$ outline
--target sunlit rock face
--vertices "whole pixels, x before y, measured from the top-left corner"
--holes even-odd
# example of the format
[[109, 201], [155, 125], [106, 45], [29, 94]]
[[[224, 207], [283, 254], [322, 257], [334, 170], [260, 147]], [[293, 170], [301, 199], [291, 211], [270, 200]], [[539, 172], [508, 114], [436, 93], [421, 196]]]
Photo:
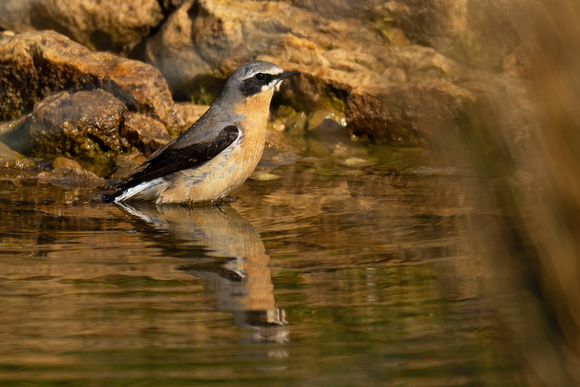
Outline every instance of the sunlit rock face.
[[173, 110], [173, 101], [164, 78], [155, 68], [137, 61], [128, 60], [109, 53], [93, 52], [63, 36], [51, 31], [31, 32], [18, 35], [3, 33], [0, 37], [0, 117], [4, 119], [15, 118], [21, 114], [30, 111], [35, 104], [48, 96], [61, 91], [73, 91], [99, 89], [108, 91], [133, 110], [143, 111], [166, 124], [174, 124], [177, 118]]
[[122, 54], [128, 53], [163, 20], [163, 8], [157, 0], [122, 1], [112, 0], [102, 0], [97, 2], [90, 0], [4, 0], [0, 6], [0, 28], [22, 33], [33, 30], [53, 30], [69, 37], [92, 50], [110, 51]]
[[60, 155], [66, 155], [93, 165], [93, 170], [105, 173], [111, 168], [106, 165], [114, 162], [116, 156], [129, 150], [133, 146], [148, 155], [168, 141], [169, 135], [166, 127], [182, 126], [183, 122], [175, 113], [173, 100], [166, 83], [159, 71], [144, 63], [126, 59], [107, 53], [94, 53], [54, 31], [24, 33], [19, 35], [5, 33], [0, 36], [0, 114], [2, 118], [20, 118], [2, 133], [2, 141], [23, 154], [48, 159]]
[[116, 150], [125, 145], [118, 135], [118, 131], [125, 107], [121, 102], [110, 94], [100, 90], [93, 91], [82, 91], [71, 94], [65, 92], [59, 93], [45, 99], [36, 105], [33, 113], [27, 116], [16, 126], [2, 137], [3, 141], [20, 152], [38, 156], [52, 154], [56, 155], [68, 153], [88, 159], [95, 160], [101, 157], [109, 150]]
[[[199, 94], [202, 90], [222, 87], [216, 80], [224, 77], [245, 61], [258, 58], [274, 61], [285, 68], [301, 71], [302, 75], [284, 84], [278, 102], [294, 106], [299, 111], [313, 112], [324, 107], [343, 111], [351, 133], [396, 145], [424, 146], [452, 134], [462, 136], [480, 123], [479, 118], [470, 119], [481, 109], [478, 102], [481, 89], [485, 88], [487, 94], [502, 94], [508, 81], [510, 89], [517, 89], [515, 104], [526, 103], [526, 84], [522, 79], [528, 77], [530, 52], [512, 29], [501, 28], [507, 33], [498, 44], [498, 26], [507, 27], [520, 8], [489, 4], [478, 5], [463, 1], [370, 1], [362, 3], [338, 0], [319, 2], [184, 1], [166, 20], [157, 33], [146, 39], [143, 45], [143, 59], [159, 68], [177, 98]], [[492, 15], [495, 24], [486, 22]]]
[[[528, 83], [530, 52], [520, 40], [509, 22], [519, 8], [446, 1], [372, 1], [361, 3], [339, 0], [321, 2], [303, 1], [165, 1], [156, 6], [148, 2], [126, 1], [105, 27], [93, 13], [98, 12], [79, 0], [66, 10], [77, 18], [63, 18], [62, 22], [76, 25], [55, 29], [71, 39], [52, 31], [17, 33], [24, 31], [45, 28], [46, 19], [64, 11], [60, 2], [24, 2], [16, 6], [13, 1], [2, 5], [9, 14], [24, 16], [21, 24], [9, 24], [6, 17], [0, 18], [0, 24], [17, 32], [6, 31], [0, 37], [0, 117], [10, 120], [31, 112], [36, 104], [57, 93], [102, 90], [124, 105], [115, 128], [120, 143], [109, 146], [108, 141], [99, 141], [101, 151], [125, 155], [137, 150], [147, 156], [168, 140], [166, 130], [175, 137], [188, 125], [193, 123], [198, 114], [183, 106], [175, 113], [174, 99], [209, 105], [220, 92], [226, 77], [240, 64], [257, 58], [273, 61], [285, 69], [301, 71], [301, 76], [286, 81], [274, 101], [274, 111], [292, 111], [276, 123], [279, 131], [322, 139], [332, 132], [331, 142], [348, 141], [351, 135], [399, 146], [410, 146], [456, 148], [474, 133], [487, 130], [497, 96], [510, 93], [509, 105], [514, 114], [497, 121], [509, 129], [511, 143], [526, 144], [534, 137], [537, 119]], [[125, 42], [110, 36], [97, 45], [88, 37], [95, 30], [116, 32], [126, 37]], [[127, 20], [117, 17], [118, 12], [138, 6], [142, 8]], [[69, 39], [81, 42], [92, 49], [111, 51], [142, 60], [129, 60], [125, 57], [103, 52], [93, 52]], [[498, 43], [494, 25], [507, 26], [502, 43]], [[37, 19], [35, 9], [42, 7], [51, 7], [45, 19]], [[320, 112], [325, 112], [325, 125], [319, 125]], [[99, 14], [108, 10], [109, 3], [105, 2]], [[128, 30], [138, 30], [138, 34], [121, 33]], [[275, 109], [284, 104], [291, 110]], [[491, 23], [489, 15], [497, 15]]]
[[[183, 3], [177, 11], [170, 15], [157, 34], [145, 42], [144, 59], [159, 68], [166, 77], [171, 88], [178, 95], [195, 92], [201, 85], [210, 86], [215, 79], [230, 73], [239, 65], [256, 57], [273, 61], [285, 68], [301, 71], [302, 75], [283, 86], [282, 101], [304, 111], [311, 112], [322, 107], [331, 107], [344, 111], [351, 130], [357, 134], [404, 145], [419, 145], [434, 134], [426, 121], [409, 123], [408, 117], [421, 116], [426, 110], [441, 118], [435, 120], [437, 125], [444, 123], [459, 128], [458, 123], [465, 114], [464, 106], [469, 92], [453, 85], [453, 77], [462, 70], [462, 66], [431, 48], [410, 44], [399, 27], [389, 19], [385, 21], [389, 10], [372, 2], [355, 7], [347, 2], [335, 2], [332, 7], [300, 1], [296, 6], [285, 2], [239, 2], [188, 1]], [[374, 103], [359, 103], [362, 96]], [[424, 97], [417, 99], [417, 89], [424, 93]], [[402, 108], [407, 112], [403, 116], [400, 112]], [[373, 117], [367, 121], [360, 117]]]
[[[422, 2], [398, 1], [355, 3], [341, 0], [321, 2], [302, 1], [294, 2], [200, 1], [185, 0], [160, 3], [156, 5], [126, 1], [122, 7], [141, 9], [128, 20], [112, 17], [100, 24], [94, 8], [82, 6], [82, 1], [75, 2], [67, 11], [77, 18], [63, 18], [56, 30], [93, 49], [106, 50], [141, 59], [156, 66], [166, 80], [175, 98], [193, 100], [207, 104], [220, 92], [225, 78], [242, 63], [258, 58], [274, 61], [286, 69], [302, 71], [302, 75], [285, 83], [275, 103], [291, 105], [298, 111], [309, 113], [322, 109], [334, 109], [344, 114], [350, 133], [395, 145], [425, 146], [450, 134], [469, 132], [474, 125], [473, 112], [481, 110], [477, 103], [481, 86], [490, 83], [488, 70], [496, 80], [486, 89], [492, 93], [502, 93], [503, 78], [529, 74], [526, 58], [530, 54], [514, 34], [506, 34], [506, 42], [499, 51], [490, 51], [487, 47], [496, 47], [492, 26], [483, 22], [485, 15], [497, 14], [496, 23], [507, 24], [517, 9], [488, 5], [476, 6], [467, 2], [435, 1]], [[141, 64], [102, 53], [91, 53], [62, 42], [60, 35], [54, 34], [44, 40], [26, 34], [15, 37], [5, 36], [4, 46], [8, 67], [24, 69], [22, 81], [33, 78], [26, 75], [31, 65], [38, 71], [41, 87], [29, 86], [35, 82], [9, 82], [6, 89], [10, 94], [2, 113], [4, 118], [14, 118], [53, 91], [60, 91], [66, 86], [82, 89], [97, 84], [127, 103], [134, 102], [167, 126], [179, 126], [181, 120], [173, 114], [171, 98], [162, 81], [154, 81], [155, 75]], [[46, 20], [64, 9], [58, 1], [41, 6], [51, 8], [44, 20], [36, 18], [38, 3], [32, 0], [16, 7], [11, 1], [4, 6], [9, 14], [30, 15], [17, 25], [1, 18], [4, 27], [20, 31], [45, 28]], [[59, 53], [58, 61], [71, 70], [64, 78], [50, 55], [55, 51]], [[39, 51], [52, 70], [46, 73], [31, 53]], [[15, 61], [15, 41], [23, 52], [22, 61]], [[90, 39], [96, 35], [109, 37], [97, 44]], [[7, 79], [16, 79], [15, 73], [4, 70]], [[98, 15], [108, 12], [106, 3]], [[123, 40], [106, 31], [115, 31]]]

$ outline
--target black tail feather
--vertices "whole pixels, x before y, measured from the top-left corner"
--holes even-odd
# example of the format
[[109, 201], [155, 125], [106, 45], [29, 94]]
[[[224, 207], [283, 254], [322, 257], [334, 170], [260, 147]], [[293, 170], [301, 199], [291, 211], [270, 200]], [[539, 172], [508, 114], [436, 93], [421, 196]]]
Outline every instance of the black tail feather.
[[115, 192], [111, 193], [104, 193], [100, 195], [101, 201], [101, 202], [106, 203], [114, 202], [115, 198], [119, 196], [119, 192]]

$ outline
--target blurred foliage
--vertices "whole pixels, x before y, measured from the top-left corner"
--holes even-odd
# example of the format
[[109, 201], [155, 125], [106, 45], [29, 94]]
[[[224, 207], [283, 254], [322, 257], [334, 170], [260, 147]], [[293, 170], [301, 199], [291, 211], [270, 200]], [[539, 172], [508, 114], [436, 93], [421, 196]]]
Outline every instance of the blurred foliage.
[[211, 105], [217, 99], [217, 95], [211, 92], [205, 88], [203, 84], [199, 83], [199, 90], [192, 93], [190, 96], [191, 103], [198, 105]]

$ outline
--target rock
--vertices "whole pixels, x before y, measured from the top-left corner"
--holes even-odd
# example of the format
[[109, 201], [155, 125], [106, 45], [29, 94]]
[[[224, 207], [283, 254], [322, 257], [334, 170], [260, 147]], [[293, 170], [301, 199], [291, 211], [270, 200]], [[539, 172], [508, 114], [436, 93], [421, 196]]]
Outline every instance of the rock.
[[304, 112], [299, 112], [289, 117], [284, 121], [285, 130], [291, 134], [303, 134], [308, 122], [308, 118]]
[[277, 166], [288, 165], [293, 165], [301, 157], [294, 152], [281, 152], [277, 154], [271, 159], [271, 163]]
[[311, 113], [308, 117], [308, 130], [313, 131], [325, 131], [342, 130], [347, 124], [345, 117], [343, 112], [340, 112], [334, 109], [320, 109]]
[[[328, 47], [336, 47], [338, 41], [342, 41], [342, 46], [358, 47], [360, 40], [367, 42], [376, 42], [376, 33], [366, 28], [364, 22], [353, 19], [346, 22], [328, 21], [303, 9], [281, 2], [233, 1], [223, 2], [190, 0], [185, 2], [176, 12], [171, 15], [157, 34], [146, 41], [145, 59], [160, 69], [167, 79], [174, 92], [191, 91], [195, 85], [213, 78], [225, 78], [240, 65], [261, 55], [271, 56], [281, 60], [300, 64], [325, 66], [331, 63], [322, 56], [324, 50], [317, 49], [322, 45]], [[372, 54], [366, 54], [365, 58], [372, 60]], [[315, 41], [302, 37], [316, 37]]]
[[0, 122], [0, 136], [9, 131], [20, 121], [18, 120], [9, 120], [11, 121]]
[[362, 1], [340, 0], [328, 0], [324, 1], [306, 0], [293, 0], [292, 3], [298, 6], [316, 14], [320, 17], [323, 17], [335, 20], [346, 18], [351, 18], [356, 17], [357, 19], [370, 20], [376, 17], [375, 13], [378, 6], [382, 5], [386, 1], [382, 0], [368, 0]]
[[108, 53], [94, 53], [67, 38], [52, 31], [30, 32], [12, 36], [5, 33], [0, 36], [0, 119], [15, 118], [31, 110], [34, 105], [48, 96], [63, 91], [74, 91], [100, 89], [108, 91], [126, 105], [129, 110], [145, 113], [168, 125], [178, 126], [182, 124], [174, 111], [173, 100], [166, 83], [159, 71], [149, 65], [140, 62], [124, 59]]
[[190, 10], [195, 11], [192, 7], [193, 0], [186, 0], [175, 12], [170, 15], [157, 34], [147, 40], [145, 46], [144, 59], [160, 69], [174, 93], [181, 93], [186, 100], [200, 79], [214, 72], [199, 54], [199, 50], [193, 35], [193, 21], [190, 14]]
[[181, 133], [187, 129], [197, 121], [210, 107], [206, 105], [196, 105], [189, 102], [184, 102], [182, 103], [176, 103], [175, 107], [177, 114], [184, 123], [183, 127], [177, 128], [177, 133]]
[[25, 159], [25, 156], [22, 155], [17, 152], [16, 152], [11, 149], [5, 144], [1, 142], [0, 143], [0, 162], [3, 166], [8, 167], [13, 163], [17, 161]]
[[401, 26], [406, 36], [418, 43], [439, 49], [448, 48], [468, 27], [468, 0], [430, 0], [417, 2], [412, 0], [390, 0], [376, 6], [375, 11], [382, 23], [384, 28], [389, 28], [394, 24]]
[[369, 166], [376, 164], [377, 163], [373, 161], [355, 157], [350, 157], [340, 162], [340, 166], [341, 165], [353, 168], [361, 168]]
[[[407, 44], [396, 45], [388, 39], [380, 39], [384, 31], [368, 21], [397, 9], [403, 14], [403, 4], [409, 11], [411, 6], [420, 7], [411, 2], [387, 2], [391, 8], [381, 2], [375, 1], [358, 6], [339, 0], [331, 2], [337, 4], [336, 21], [328, 15], [319, 14], [322, 6], [308, 1], [296, 2], [298, 6], [282, 2], [227, 1], [184, 1], [180, 8], [170, 16], [157, 34], [146, 42], [146, 59], [157, 66], [167, 77], [173, 91], [192, 90], [196, 84], [210, 82], [228, 75], [243, 62], [257, 58], [274, 62], [286, 69], [301, 71], [302, 75], [284, 82], [278, 101], [312, 114], [318, 110], [332, 110], [337, 112], [337, 119], [328, 121], [343, 125], [342, 112], [354, 133], [370, 134], [372, 138], [408, 145], [419, 145], [436, 132], [431, 121], [423, 118], [434, 113], [436, 125], [453, 125], [452, 131], [462, 130], [461, 119], [467, 115], [466, 108], [471, 97], [470, 93], [454, 84], [455, 77], [465, 68], [431, 48]], [[438, 25], [430, 29], [451, 39], [461, 32], [465, 24], [466, 2], [455, 3], [446, 1], [430, 2], [416, 15], [436, 15]], [[448, 24], [443, 26], [445, 15], [454, 17]], [[318, 122], [314, 123], [311, 116], [309, 128], [319, 127]], [[395, 91], [397, 98], [390, 96]]]
[[111, 176], [112, 179], [122, 179], [128, 176], [136, 170], [146, 159], [146, 158], [141, 152], [137, 151], [132, 152], [127, 154], [122, 154], [116, 157], [115, 161], [116, 169], [114, 173]]
[[162, 123], [152, 118], [140, 113], [124, 112], [124, 122], [120, 132], [121, 136], [147, 156], [149, 156], [155, 151], [169, 142], [170, 138], [169, 133]]
[[469, 121], [467, 115], [471, 110], [475, 100], [475, 96], [467, 90], [442, 80], [437, 81], [398, 85], [387, 88], [361, 88], [353, 90], [347, 99], [346, 114], [349, 119], [350, 128], [358, 135], [365, 135], [377, 140], [387, 140], [389, 143], [408, 146], [426, 145], [425, 142], [439, 136], [445, 136], [456, 138], [462, 130], [468, 129]]
[[58, 157], [53, 160], [52, 165], [52, 169], [56, 169], [60, 167], [68, 167], [82, 169], [82, 168], [78, 162], [74, 160], [63, 157]]
[[52, 155], [68, 155], [84, 161], [96, 164], [106, 164], [113, 155], [124, 150], [129, 144], [119, 136], [119, 129], [126, 106], [112, 95], [100, 89], [92, 91], [82, 91], [72, 94], [61, 92], [45, 99], [34, 107], [34, 111], [22, 119], [17, 125], [0, 137], [3, 141], [13, 149], [26, 155], [43, 157], [48, 158]]
[[[103, 89], [122, 102], [131, 114], [143, 114], [162, 123], [173, 136], [188, 128], [198, 118], [198, 112], [183, 105], [177, 115], [167, 83], [177, 98], [208, 104], [221, 92], [227, 76], [242, 63], [255, 59], [271, 60], [287, 70], [299, 70], [303, 75], [284, 81], [273, 105], [288, 105], [310, 117], [309, 126], [302, 116], [286, 117], [274, 123], [277, 130], [298, 133], [304, 128], [330, 128], [337, 133], [346, 120], [350, 132], [399, 145], [423, 145], [433, 139], [457, 134], [473, 124], [470, 115], [473, 102], [477, 100], [479, 84], [473, 89], [464, 80], [473, 71], [461, 63], [468, 63], [487, 70], [502, 71], [516, 78], [531, 76], [534, 61], [529, 54], [530, 50], [509, 27], [522, 0], [514, 0], [514, 7], [504, 2], [470, 2], [466, 0], [398, 0], [355, 2], [347, 0], [331, 0], [322, 3], [310, 0], [262, 1], [165, 0], [153, 3], [149, 0], [142, 0], [143, 6], [124, 21], [123, 17], [102, 18], [114, 1], [103, 0], [101, 10], [86, 0], [76, 0], [70, 3], [70, 14], [63, 8], [64, 0], [30, 0], [19, 3], [9, 0], [0, 7], [21, 16], [24, 24], [28, 23], [23, 9], [46, 9], [44, 20], [54, 20], [58, 28], [94, 48], [97, 40], [110, 49], [126, 52], [154, 25], [158, 25], [133, 52], [158, 68], [103, 53], [93, 53], [54, 32], [32, 32], [16, 35], [4, 31], [0, 38], [0, 119], [13, 118], [31, 110], [34, 104], [56, 92]], [[132, 140], [146, 155], [163, 143], [154, 136], [144, 142]], [[316, 120], [317, 111], [336, 111], [336, 119]], [[129, 121], [124, 134], [131, 138], [141, 132]], [[12, 29], [17, 22], [1, 15], [0, 26]], [[124, 0], [122, 7], [134, 7], [137, 0]], [[159, 12], [168, 18], [159, 25]], [[339, 141], [346, 141], [349, 134], [345, 131]], [[34, 29], [35, 15], [29, 21]], [[74, 9], [76, 18], [68, 20]], [[159, 125], [151, 120], [149, 128]]]
[[114, 0], [101, 0], [97, 2], [90, 0], [4, 0], [0, 6], [0, 27], [20, 33], [33, 30], [54, 30], [94, 50], [112, 51], [117, 53], [126, 54], [132, 50], [148, 33], [162, 21], [163, 17], [162, 9], [157, 0], [120, 1]]
[[252, 174], [249, 178], [249, 180], [258, 181], [267, 181], [279, 179], [279, 176], [274, 174], [268, 173], [263, 173], [257, 172]]
[[23, 32], [34, 30], [31, 19], [32, 14], [31, 9], [35, 0], [5, 0], [0, 3], [0, 28], [4, 30]]
[[44, 183], [48, 183], [65, 188], [90, 187], [104, 186], [107, 182], [105, 180], [88, 171], [78, 168], [70, 166], [61, 166], [49, 172], [42, 172], [37, 175], [38, 180]]
[[294, 163], [299, 158], [297, 149], [289, 143], [288, 138], [281, 133], [274, 130], [267, 130], [264, 152], [259, 164], [259, 167], [273, 167], [283, 165], [289, 165]]
[[421, 167], [410, 169], [406, 172], [413, 175], [432, 176], [449, 176], [458, 175], [462, 172], [459, 168], [453, 167], [445, 167], [437, 168], [425, 166], [419, 166]]

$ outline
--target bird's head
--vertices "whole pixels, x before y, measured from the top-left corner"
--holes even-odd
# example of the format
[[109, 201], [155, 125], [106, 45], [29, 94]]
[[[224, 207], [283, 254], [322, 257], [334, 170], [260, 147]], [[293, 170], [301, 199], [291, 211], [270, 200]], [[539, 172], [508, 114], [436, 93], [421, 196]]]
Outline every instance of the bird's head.
[[227, 81], [222, 95], [237, 96], [246, 99], [260, 99], [269, 104], [274, 91], [278, 89], [283, 80], [292, 76], [300, 74], [296, 71], [285, 71], [273, 63], [265, 61], [254, 61], [246, 63], [235, 70]]

